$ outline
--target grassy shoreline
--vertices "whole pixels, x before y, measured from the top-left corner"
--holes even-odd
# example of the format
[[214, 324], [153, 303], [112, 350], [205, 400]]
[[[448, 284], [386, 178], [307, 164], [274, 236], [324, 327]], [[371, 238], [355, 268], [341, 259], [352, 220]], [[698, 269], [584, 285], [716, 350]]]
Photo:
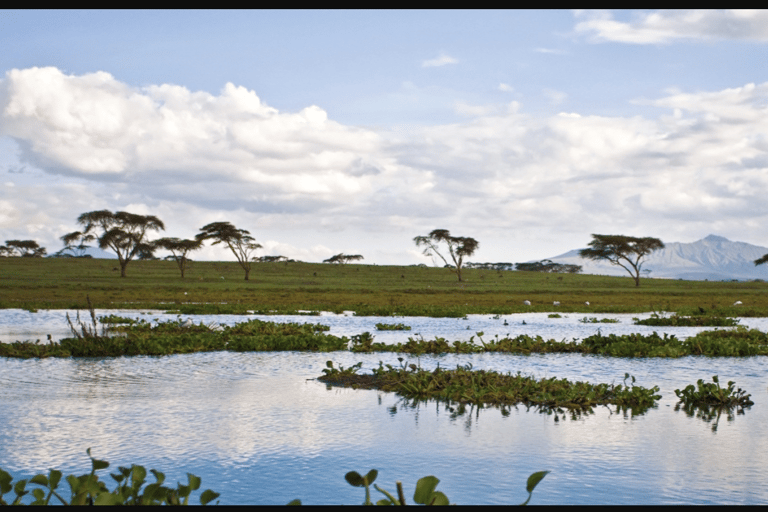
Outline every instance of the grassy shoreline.
[[463, 272], [464, 282], [458, 282], [454, 274], [445, 269], [413, 266], [335, 265], [316, 263], [254, 263], [249, 282], [243, 279], [244, 273], [236, 262], [191, 262], [185, 278], [181, 279], [176, 263], [169, 261], [135, 261], [128, 266], [126, 278], [121, 278], [116, 260], [100, 259], [0, 258], [0, 309], [86, 309], [86, 294], [98, 309], [156, 309], [177, 311], [184, 314], [205, 313], [287, 313], [300, 311], [353, 311], [360, 315], [390, 316], [463, 316], [467, 314], [506, 314], [526, 312], [601, 313], [677, 312], [681, 315], [768, 316], [768, 282], [722, 282], [643, 279], [639, 288], [627, 277], [468, 269]]

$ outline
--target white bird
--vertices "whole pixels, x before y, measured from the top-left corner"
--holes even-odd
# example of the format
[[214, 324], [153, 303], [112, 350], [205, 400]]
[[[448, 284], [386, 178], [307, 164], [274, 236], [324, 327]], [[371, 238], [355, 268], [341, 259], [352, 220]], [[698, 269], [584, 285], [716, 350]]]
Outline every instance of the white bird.
[[553, 304], [555, 306], [559, 306], [560, 304], [560, 302], [558, 301], [554, 301]]
[[587, 300], [585, 303], [586, 306], [589, 306], [590, 304]]
[[526, 301], [523, 301], [523, 304], [527, 306], [530, 306], [531, 304], [532, 303], [528, 300], [524, 300]]
[[223, 327], [218, 323], [214, 321], [213, 321], [206, 326], [212, 331], [222, 331], [223, 329]]
[[182, 323], [181, 327], [185, 328], [189, 328], [193, 326], [194, 324], [192, 320], [188, 318], [184, 323]]
[[742, 302], [741, 301], [737, 301], [733, 304], [734, 306], [738, 305], [742, 305]]

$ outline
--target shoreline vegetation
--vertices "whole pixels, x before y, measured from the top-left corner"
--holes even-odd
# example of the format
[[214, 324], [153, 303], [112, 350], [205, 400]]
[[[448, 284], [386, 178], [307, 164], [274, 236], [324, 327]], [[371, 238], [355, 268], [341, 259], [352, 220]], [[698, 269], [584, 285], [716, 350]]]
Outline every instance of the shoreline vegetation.
[[419, 266], [340, 265], [296, 262], [254, 262], [250, 281], [242, 280], [242, 270], [237, 262], [189, 261], [184, 279], [180, 278], [176, 262], [160, 260], [132, 262], [130, 276], [121, 279], [117, 260], [84, 258], [0, 258], [0, 309], [87, 309], [86, 294], [97, 309], [158, 309], [180, 314], [290, 314], [325, 311], [338, 313], [352, 311], [361, 316], [408, 316], [461, 317], [471, 314], [508, 314], [528, 312], [577, 313], [589, 314], [663, 311], [689, 317], [768, 317], [768, 283], [760, 281], [739, 282], [691, 281], [644, 278], [640, 287], [635, 287], [632, 278], [606, 276], [465, 268], [461, 283], [449, 269]]

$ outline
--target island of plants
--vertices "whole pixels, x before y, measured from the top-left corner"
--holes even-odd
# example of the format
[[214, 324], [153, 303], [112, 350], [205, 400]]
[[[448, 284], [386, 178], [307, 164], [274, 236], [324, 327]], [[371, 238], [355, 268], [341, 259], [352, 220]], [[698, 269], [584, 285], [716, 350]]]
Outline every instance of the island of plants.
[[[414, 364], [407, 364], [399, 357], [400, 365], [396, 367], [382, 362], [369, 374], [357, 374], [362, 362], [347, 368], [335, 368], [330, 360], [318, 380], [328, 384], [356, 389], [376, 389], [388, 392], [394, 392], [406, 398], [421, 400], [441, 400], [448, 404], [490, 406], [505, 408], [521, 404], [527, 407], [538, 407], [542, 412], [564, 414], [566, 410], [573, 415], [592, 412], [595, 405], [615, 405], [618, 409], [629, 410], [634, 414], [641, 414], [654, 405], [660, 397], [658, 385], [649, 389], [634, 385], [635, 378], [625, 373], [624, 384], [593, 384], [586, 382], [571, 382], [566, 379], [546, 378], [538, 380], [530, 376], [473, 369], [471, 364], [450, 369], [438, 368], [432, 371], [425, 370]], [[628, 386], [626, 380], [632, 379]]]

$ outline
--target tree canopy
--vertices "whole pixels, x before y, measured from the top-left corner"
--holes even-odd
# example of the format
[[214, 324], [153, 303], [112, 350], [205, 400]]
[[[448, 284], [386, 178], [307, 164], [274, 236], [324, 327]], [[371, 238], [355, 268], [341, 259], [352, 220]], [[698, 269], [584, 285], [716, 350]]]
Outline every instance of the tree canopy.
[[340, 254], [335, 255], [330, 258], [323, 260], [323, 263], [332, 263], [343, 264], [348, 263], [351, 261], [358, 261], [364, 259], [362, 255], [347, 255], [342, 253], [338, 253]]
[[[73, 236], [72, 240], [94, 234], [101, 249], [110, 249], [114, 251], [118, 258], [121, 270], [121, 277], [125, 277], [127, 264], [135, 258], [146, 258], [151, 256], [155, 248], [154, 244], [146, 239], [148, 230], [166, 230], [163, 222], [155, 216], [134, 214], [129, 212], [111, 212], [107, 210], [102, 210], [83, 213], [78, 217], [77, 222], [84, 227], [84, 231], [71, 233], [65, 237]], [[100, 230], [100, 234], [93, 233]]]
[[256, 259], [250, 255], [256, 250], [263, 247], [257, 243], [247, 230], [237, 228], [229, 222], [216, 222], [204, 226], [196, 236], [196, 240], [202, 241], [207, 240], [214, 240], [213, 245], [222, 243], [228, 246], [245, 272], [245, 280], [249, 280], [249, 275], [251, 268], [251, 260]]
[[[462, 281], [461, 271], [464, 258], [473, 254], [479, 246], [479, 242], [472, 238], [466, 237], [452, 237], [447, 229], [435, 229], [426, 236], [418, 236], [413, 239], [418, 247], [424, 247], [423, 255], [434, 257], [435, 254], [444, 262], [446, 267], [450, 268], [458, 275], [458, 281]], [[452, 265], [438, 250], [438, 246], [444, 243], [452, 260]]]
[[193, 251], [201, 249], [203, 245], [203, 240], [193, 240], [174, 238], [162, 238], [154, 241], [154, 245], [159, 248], [171, 251], [173, 259], [177, 264], [180, 270], [182, 280], [184, 277], [186, 268], [189, 261], [187, 254]]
[[760, 258], [754, 261], [755, 266], [763, 264], [768, 263], [768, 253]]
[[46, 253], [46, 249], [33, 240], [6, 240], [5, 246], [0, 246], [0, 255], [26, 257], [43, 257]]
[[664, 248], [664, 244], [659, 239], [648, 237], [640, 238], [621, 235], [604, 235], [592, 234], [593, 240], [587, 245], [591, 247], [579, 251], [579, 257], [595, 260], [606, 260], [627, 270], [635, 281], [635, 285], [639, 286], [643, 259], [653, 251]]

